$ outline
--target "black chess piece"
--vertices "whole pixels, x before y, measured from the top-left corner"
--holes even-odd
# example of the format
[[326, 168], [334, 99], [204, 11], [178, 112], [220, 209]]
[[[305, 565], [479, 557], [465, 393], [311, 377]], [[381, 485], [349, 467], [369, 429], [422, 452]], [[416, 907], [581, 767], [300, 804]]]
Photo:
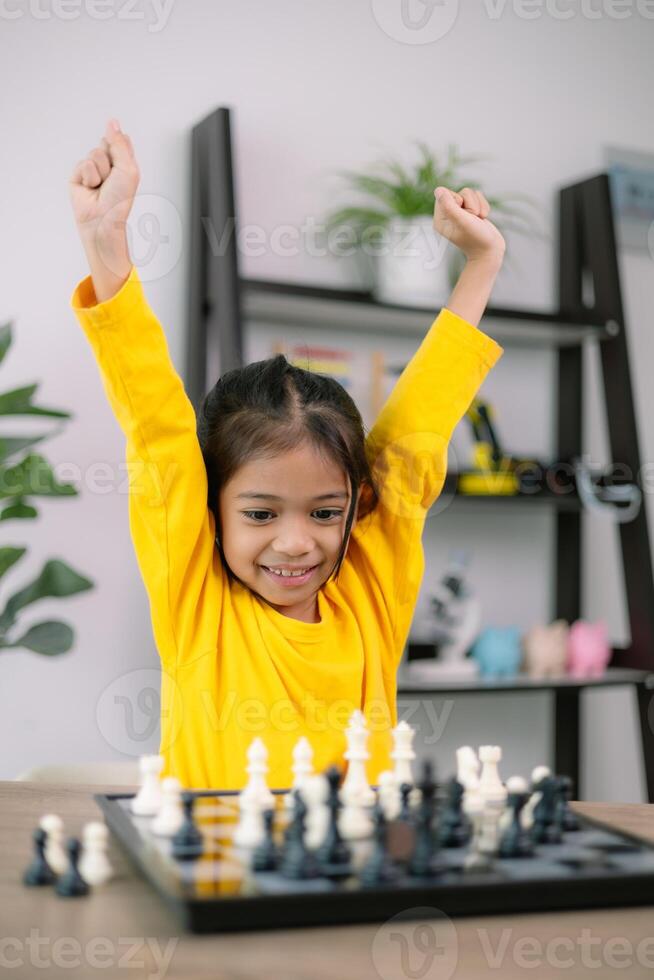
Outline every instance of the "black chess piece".
[[378, 800], [373, 808], [373, 818], [375, 827], [374, 834], [374, 846], [371, 856], [365, 864], [360, 874], [360, 883], [366, 887], [373, 887], [378, 885], [391, 883], [396, 880], [399, 875], [399, 869], [393, 862], [387, 848], [387, 824], [385, 814]]
[[441, 869], [437, 862], [438, 845], [434, 829], [435, 803], [436, 784], [433, 778], [433, 772], [430, 760], [425, 760], [423, 767], [423, 775], [418, 785], [421, 794], [421, 798], [416, 818], [416, 834], [414, 850], [408, 865], [408, 871], [412, 876], [423, 877], [430, 876], [438, 873]]
[[46, 885], [54, 883], [57, 877], [47, 861], [45, 854], [45, 849], [47, 838], [47, 832], [41, 828], [36, 828], [33, 833], [34, 856], [23, 877], [24, 884], [30, 886], [37, 886]]
[[69, 868], [58, 878], [55, 888], [57, 895], [64, 897], [77, 897], [89, 894], [89, 886], [84, 880], [79, 872], [78, 865], [81, 849], [80, 841], [76, 838], [70, 837], [66, 844], [66, 848], [69, 860]]
[[446, 800], [439, 824], [439, 842], [441, 846], [449, 848], [465, 846], [470, 842], [472, 834], [472, 827], [471, 822], [463, 810], [464, 786], [453, 776], [448, 784]]
[[313, 854], [307, 849], [304, 839], [305, 835], [305, 823], [307, 808], [299, 789], [293, 790], [294, 806], [292, 820], [285, 836], [285, 843], [279, 869], [284, 877], [296, 880], [302, 880], [314, 877], [317, 872], [316, 861]]
[[556, 815], [559, 792], [558, 778], [549, 774], [541, 779], [538, 784], [533, 785], [532, 791], [541, 793], [541, 797], [535, 807], [533, 816], [532, 839], [535, 844], [556, 844], [561, 842], [561, 831], [556, 821]]
[[572, 797], [573, 787], [572, 779], [567, 776], [558, 776], [559, 789], [555, 819], [558, 826], [563, 833], [576, 832], [580, 830], [580, 822], [577, 816], [569, 807], [569, 803]]
[[265, 836], [263, 841], [254, 850], [252, 856], [252, 868], [256, 871], [273, 871], [278, 868], [280, 859], [280, 853], [274, 838], [274, 809], [266, 809], [263, 813]]
[[510, 792], [507, 797], [507, 807], [511, 809], [512, 813], [511, 823], [502, 836], [499, 845], [499, 855], [503, 858], [516, 858], [531, 857], [534, 852], [533, 842], [530, 832], [521, 825], [521, 813], [528, 800], [530, 795], [528, 791], [522, 792]]
[[411, 809], [410, 797], [414, 787], [409, 783], [403, 783], [400, 785], [401, 805], [398, 819], [411, 824], [414, 822], [414, 815]]
[[193, 811], [195, 798], [193, 793], [189, 791], [183, 791], [181, 795], [184, 812], [184, 821], [180, 828], [171, 840], [171, 851], [174, 858], [181, 861], [197, 859], [202, 855], [204, 848], [202, 835], [194, 821]]
[[342, 804], [339, 798], [339, 786], [341, 774], [337, 766], [332, 766], [325, 773], [329, 786], [329, 793], [326, 805], [329, 809], [330, 817], [327, 832], [324, 840], [316, 852], [316, 858], [321, 875], [330, 879], [337, 880], [349, 877], [353, 872], [351, 861], [352, 857], [351, 850], [342, 837], [338, 825], [338, 817]]

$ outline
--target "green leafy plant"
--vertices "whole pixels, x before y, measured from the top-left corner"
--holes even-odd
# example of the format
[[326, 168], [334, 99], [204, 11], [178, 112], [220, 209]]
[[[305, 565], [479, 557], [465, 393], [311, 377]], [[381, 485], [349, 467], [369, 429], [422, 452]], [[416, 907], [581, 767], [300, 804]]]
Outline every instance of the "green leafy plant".
[[[23, 648], [48, 656], [62, 654], [71, 649], [74, 641], [74, 630], [65, 622], [50, 620], [37, 623], [21, 633], [17, 623], [19, 613], [34, 602], [47, 597], [66, 597], [92, 588], [94, 583], [76, 572], [62, 560], [54, 559], [46, 562], [37, 578], [7, 598], [0, 614], [0, 649]], [[0, 436], [0, 521], [34, 519], [39, 514], [31, 499], [36, 496], [47, 497], [76, 496], [78, 491], [73, 485], [58, 482], [49, 464], [44, 457], [31, 451], [16, 460], [19, 455], [49, 437], [52, 433], [26, 437]], [[0, 416], [38, 416], [56, 419], [69, 419], [70, 413], [37, 406], [33, 401], [38, 385], [34, 384], [0, 394]], [[26, 554], [27, 547], [0, 547], [0, 582], [4, 582], [5, 576]], [[4, 359], [12, 343], [12, 326], [8, 323], [0, 326], [0, 364]]]
[[[374, 246], [378, 245], [391, 219], [434, 216], [434, 190], [439, 184], [458, 191], [465, 186], [480, 190], [485, 194], [492, 210], [491, 219], [503, 234], [507, 231], [542, 236], [535, 223], [536, 204], [525, 195], [497, 196], [486, 193], [478, 180], [463, 176], [462, 171], [471, 164], [488, 159], [480, 156], [462, 156], [455, 144], [450, 144], [442, 161], [424, 142], [416, 141], [419, 151], [419, 159], [412, 169], [408, 169], [396, 159], [388, 159], [375, 165], [376, 173], [363, 173], [341, 170], [340, 175], [349, 183], [350, 189], [368, 199], [329, 211], [326, 220], [327, 233], [346, 227], [351, 229], [353, 244], [363, 249], [369, 243]], [[451, 256], [450, 281], [456, 281], [463, 260], [455, 251]]]

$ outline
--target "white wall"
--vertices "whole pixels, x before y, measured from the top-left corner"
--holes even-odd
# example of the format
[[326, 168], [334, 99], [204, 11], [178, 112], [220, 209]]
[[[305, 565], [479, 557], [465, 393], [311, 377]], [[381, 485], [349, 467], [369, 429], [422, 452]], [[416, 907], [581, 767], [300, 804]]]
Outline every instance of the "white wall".
[[[536, 8], [484, 1], [435, 8], [436, 19], [458, 14], [449, 30], [429, 44], [398, 41], [397, 21], [382, 29], [400, 1], [302, 3], [297, 0], [203, 3], [195, 0], [173, 3], [164, 22], [153, 4], [143, 2], [128, 15], [120, 2], [101, 23], [86, 0], [64, 21], [51, 4], [17, 0], [15, 20], [2, 13], [4, 87], [2, 157], [2, 308], [16, 323], [16, 343], [2, 371], [2, 389], [41, 378], [43, 403], [72, 409], [76, 418], [46, 448], [52, 463], [80, 468], [80, 498], [41, 505], [42, 518], [28, 527], [7, 525], [2, 541], [29, 543], [34, 555], [2, 583], [3, 597], [25, 582], [46, 557], [61, 556], [97, 581], [95, 591], [68, 601], [42, 604], [29, 621], [56, 614], [75, 623], [78, 641], [72, 654], [50, 662], [25, 652], [3, 653], [0, 663], [0, 776], [10, 778], [35, 763], [125, 758], [157, 745], [148, 690], [156, 690], [156, 659], [146, 602], [128, 532], [122, 438], [105, 400], [90, 350], [67, 303], [85, 267], [69, 210], [66, 182], [74, 165], [98, 141], [107, 119], [115, 114], [133, 139], [142, 170], [141, 192], [162, 198], [182, 222], [166, 253], [180, 256], [169, 272], [147, 282], [147, 293], [165, 328], [174, 362], [182, 370], [186, 300], [190, 127], [218, 104], [233, 107], [240, 222], [261, 225], [269, 235], [281, 225], [320, 221], [336, 190], [335, 171], [366, 166], [383, 151], [409, 154], [409, 142], [421, 138], [437, 148], [456, 141], [465, 153], [487, 154], [492, 160], [478, 171], [492, 192], [523, 192], [536, 198], [550, 219], [556, 187], [602, 169], [604, 143], [653, 151], [654, 119], [645, 107], [654, 82], [654, 22], [634, 10], [617, 20], [608, 1], [564, 4], [569, 20]], [[450, 542], [479, 538], [478, 577], [491, 619], [523, 625], [548, 613], [550, 518], [545, 514], [513, 520], [481, 510], [471, 523], [454, 508], [428, 525], [429, 577], [436, 578]], [[547, 404], [548, 364], [510, 350], [487, 384], [487, 393], [497, 405], [505, 442], [515, 450], [546, 450], [551, 436], [551, 411]], [[642, 792], [633, 717], [627, 700], [617, 695], [590, 719], [586, 797], [638, 799]], [[623, 258], [644, 457], [652, 457], [649, 314], [652, 295], [652, 257], [640, 255]], [[498, 283], [494, 302], [546, 308], [554, 303], [552, 244], [514, 240], [509, 243], [515, 262]], [[359, 282], [354, 264], [299, 254], [285, 257], [268, 248], [261, 257], [243, 256], [244, 275], [347, 285]], [[447, 730], [447, 744], [500, 736], [510, 751], [523, 736], [524, 706], [511, 700], [457, 710]], [[594, 615], [609, 606], [614, 642], [626, 640], [619, 583], [610, 570], [610, 544], [597, 537], [590, 555], [586, 613]], [[542, 697], [530, 712], [533, 762], [541, 761], [547, 729], [547, 703]], [[129, 732], [117, 696], [134, 697], [144, 691]], [[97, 463], [107, 464], [114, 477], [103, 493]], [[505, 569], [509, 588], [488, 571]], [[496, 728], [499, 709], [513, 724]], [[601, 448], [601, 437], [593, 425], [590, 442]], [[608, 765], [605, 746], [618, 746]]]

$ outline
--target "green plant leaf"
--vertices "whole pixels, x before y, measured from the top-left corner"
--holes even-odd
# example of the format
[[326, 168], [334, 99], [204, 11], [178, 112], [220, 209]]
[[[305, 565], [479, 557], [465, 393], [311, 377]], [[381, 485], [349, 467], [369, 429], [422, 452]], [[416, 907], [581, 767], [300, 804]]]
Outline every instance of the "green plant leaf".
[[38, 510], [35, 508], [19, 500], [4, 508], [0, 514], [0, 521], [15, 519], [32, 519], [38, 517]]
[[2, 362], [12, 342], [12, 326], [11, 322], [7, 322], [7, 323], [0, 325], [0, 363]]
[[35, 415], [59, 418], [71, 418], [70, 413], [57, 410], [38, 407], [32, 404], [31, 400], [38, 387], [38, 383], [11, 390], [0, 395], [0, 415]]
[[4, 468], [0, 467], [0, 498], [32, 496], [70, 496], [77, 495], [78, 491], [72, 484], [58, 483], [50, 466], [45, 458], [37, 454], [29, 454], [14, 467]]
[[2, 462], [19, 452], [32, 446], [37, 444], [50, 436], [43, 433], [42, 435], [30, 437], [0, 437], [0, 462]]
[[71, 627], [66, 623], [57, 621], [44, 621], [31, 627], [18, 639], [12, 642], [0, 640], [0, 648], [25, 648], [42, 655], [55, 656], [68, 652], [71, 648], [74, 640], [74, 633]]
[[90, 580], [80, 575], [62, 561], [55, 559], [47, 562], [39, 575], [35, 580], [15, 594], [8, 600], [0, 617], [0, 631], [6, 633], [15, 621], [17, 613], [22, 609], [40, 599], [48, 597], [60, 597], [73, 595], [92, 588], [94, 583]]
[[0, 548], [0, 579], [4, 576], [7, 571], [20, 560], [27, 550], [25, 547], [12, 547], [9, 546]]

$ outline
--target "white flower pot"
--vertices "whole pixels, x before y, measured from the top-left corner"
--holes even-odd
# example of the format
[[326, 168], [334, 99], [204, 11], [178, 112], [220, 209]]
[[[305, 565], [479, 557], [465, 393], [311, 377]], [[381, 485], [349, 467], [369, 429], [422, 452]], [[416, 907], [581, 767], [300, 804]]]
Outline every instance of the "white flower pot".
[[392, 304], [422, 307], [443, 306], [450, 293], [448, 266], [452, 247], [449, 242], [434, 230], [432, 218], [427, 215], [413, 218], [393, 218], [385, 228], [383, 237], [373, 250], [373, 293], [378, 301]]

